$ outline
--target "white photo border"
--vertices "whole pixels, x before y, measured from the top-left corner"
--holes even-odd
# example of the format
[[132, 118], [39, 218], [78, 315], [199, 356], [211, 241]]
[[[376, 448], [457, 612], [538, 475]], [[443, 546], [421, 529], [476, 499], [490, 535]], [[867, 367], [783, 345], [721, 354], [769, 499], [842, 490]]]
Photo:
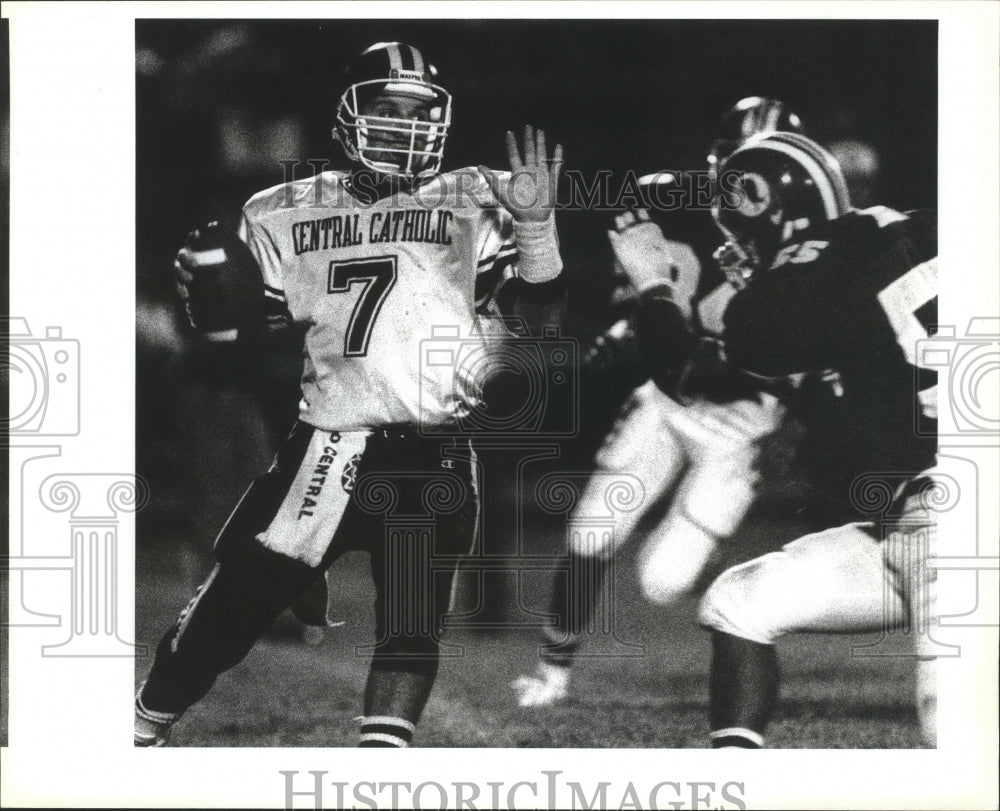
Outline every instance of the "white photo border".
[[[979, 2], [565, 3], [70, 3], [5, 3], [11, 38], [11, 314], [25, 317], [35, 329], [56, 323], [80, 342], [87, 359], [83, 378], [85, 431], [59, 443], [63, 470], [134, 470], [135, 20], [156, 17], [252, 18], [591, 17], [915, 18], [940, 20], [939, 203], [943, 276], [941, 323], [965, 324], [971, 316], [997, 316], [1000, 287], [998, 132], [999, 5]], [[661, 781], [743, 783], [742, 798], [749, 808], [977, 808], [997, 802], [997, 628], [962, 629], [961, 640], [970, 653], [941, 672], [939, 745], [936, 750], [763, 751], [751, 754], [694, 750], [546, 750], [415, 749], [398, 752], [342, 749], [134, 749], [127, 733], [132, 721], [133, 662], [129, 659], [43, 659], [38, 656], [38, 628], [12, 632], [10, 638], [10, 745], [0, 752], [0, 806], [284, 807], [283, 770], [325, 770], [326, 780], [471, 782], [486, 787], [490, 781], [544, 781], [543, 771], [561, 771], [560, 782], [609, 780], [616, 808], [630, 781], [640, 794]], [[133, 626], [134, 521], [126, 515], [120, 523], [121, 621], [127, 635]], [[978, 518], [982, 537], [997, 539], [997, 508], [994, 502]], [[35, 508], [29, 497], [20, 516], [12, 502], [11, 539]], [[995, 453], [988, 452], [979, 475], [999, 484]], [[970, 532], [945, 515], [941, 534]], [[532, 808], [544, 802], [523, 791], [516, 804]], [[304, 796], [296, 807], [313, 807]]]

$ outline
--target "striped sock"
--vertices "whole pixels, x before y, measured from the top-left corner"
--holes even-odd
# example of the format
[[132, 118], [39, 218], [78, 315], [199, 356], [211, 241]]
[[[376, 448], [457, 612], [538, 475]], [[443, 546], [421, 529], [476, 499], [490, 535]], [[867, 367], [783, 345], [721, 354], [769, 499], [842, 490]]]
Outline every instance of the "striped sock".
[[134, 745], [138, 747], [166, 747], [173, 724], [180, 718], [180, 713], [166, 713], [148, 709], [141, 700], [142, 686], [135, 697]]
[[710, 731], [709, 735], [712, 747], [716, 749], [727, 748], [759, 749], [764, 747], [764, 739], [762, 735], [750, 729], [735, 727]]
[[404, 748], [409, 746], [415, 730], [414, 724], [402, 718], [391, 716], [365, 716], [361, 718], [360, 738], [359, 747], [385, 747]]

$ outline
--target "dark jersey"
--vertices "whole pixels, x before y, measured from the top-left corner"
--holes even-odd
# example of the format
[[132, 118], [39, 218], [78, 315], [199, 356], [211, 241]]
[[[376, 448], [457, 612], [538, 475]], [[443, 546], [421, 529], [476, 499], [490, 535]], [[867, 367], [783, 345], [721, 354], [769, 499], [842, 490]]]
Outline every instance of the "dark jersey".
[[[918, 344], [936, 325], [936, 226], [933, 214], [924, 211], [905, 215], [883, 207], [851, 213], [803, 232], [798, 242], [784, 247], [769, 270], [756, 272], [747, 288], [733, 298], [724, 314], [724, 342], [729, 363], [786, 390], [784, 398], [806, 427], [809, 448], [805, 451], [818, 472], [818, 483], [825, 479], [842, 501], [857, 477], [888, 472], [893, 481], [932, 466], [936, 450], [936, 410], [933, 372], [917, 367]], [[695, 336], [683, 333], [660, 292], [647, 294], [646, 330], [639, 329], [644, 352], [666, 378], [666, 369], [684, 364], [680, 352], [690, 352]]]

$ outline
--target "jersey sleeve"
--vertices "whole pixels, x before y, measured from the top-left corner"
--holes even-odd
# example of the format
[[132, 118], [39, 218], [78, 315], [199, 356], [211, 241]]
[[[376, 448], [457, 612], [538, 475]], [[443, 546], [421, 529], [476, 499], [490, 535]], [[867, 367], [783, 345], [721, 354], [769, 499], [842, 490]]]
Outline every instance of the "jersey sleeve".
[[247, 246], [260, 268], [264, 284], [264, 330], [271, 335], [281, 335], [291, 330], [293, 318], [288, 308], [283, 286], [280, 255], [278, 248], [271, 236], [259, 223], [253, 209], [253, 200], [244, 207], [237, 235]]
[[650, 375], [660, 389], [671, 396], [675, 395], [680, 377], [699, 342], [682, 310], [672, 298], [670, 288], [666, 285], [658, 285], [642, 292], [633, 318], [639, 356]]
[[512, 216], [499, 206], [484, 208], [482, 212], [482, 221], [477, 240], [477, 264], [475, 290], [475, 299], [476, 311], [481, 314], [500, 315], [497, 306], [497, 296], [505, 283], [516, 276], [517, 248], [514, 240]]

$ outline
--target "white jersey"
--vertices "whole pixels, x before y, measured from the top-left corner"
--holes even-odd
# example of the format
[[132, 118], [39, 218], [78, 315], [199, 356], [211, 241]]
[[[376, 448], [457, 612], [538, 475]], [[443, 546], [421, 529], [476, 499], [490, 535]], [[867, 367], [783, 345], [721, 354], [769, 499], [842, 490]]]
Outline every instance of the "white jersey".
[[460, 361], [485, 353], [490, 334], [497, 333], [493, 297], [502, 280], [516, 274], [512, 216], [497, 203], [478, 170], [469, 168], [439, 175], [411, 192], [400, 192], [370, 204], [351, 194], [346, 173], [328, 172], [259, 192], [244, 207], [240, 233], [261, 267], [268, 298], [285, 304], [293, 321], [307, 325], [300, 419], [320, 429], [348, 431], [390, 424], [439, 426], [451, 423], [477, 404], [479, 387], [463, 369], [477, 364]]

